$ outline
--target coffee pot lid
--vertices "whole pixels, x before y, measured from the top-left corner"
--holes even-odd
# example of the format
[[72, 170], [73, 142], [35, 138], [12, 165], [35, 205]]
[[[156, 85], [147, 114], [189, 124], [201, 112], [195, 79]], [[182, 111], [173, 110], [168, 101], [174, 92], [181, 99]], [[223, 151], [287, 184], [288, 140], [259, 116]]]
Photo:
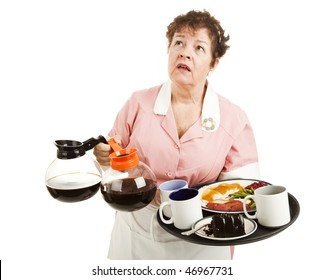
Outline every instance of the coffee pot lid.
[[139, 159], [137, 153], [137, 149], [133, 148], [128, 148], [122, 149], [119, 145], [114, 138], [112, 138], [108, 140], [108, 144], [111, 146], [114, 151], [110, 156], [111, 162], [110, 164], [112, 169], [123, 171], [128, 170], [135, 167], [139, 164]]

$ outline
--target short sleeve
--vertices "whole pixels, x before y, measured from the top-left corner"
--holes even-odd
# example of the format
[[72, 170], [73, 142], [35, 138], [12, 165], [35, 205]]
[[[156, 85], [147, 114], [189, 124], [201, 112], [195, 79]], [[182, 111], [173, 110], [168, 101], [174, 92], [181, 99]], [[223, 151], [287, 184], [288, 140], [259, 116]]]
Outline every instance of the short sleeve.
[[108, 135], [111, 137], [117, 136], [120, 138], [122, 147], [126, 147], [129, 143], [133, 124], [136, 118], [137, 112], [137, 103], [133, 101], [133, 96], [131, 96], [131, 98], [127, 100], [127, 101], [117, 115], [112, 129], [111, 130]]
[[254, 135], [250, 124], [247, 122], [243, 129], [234, 140], [233, 144], [230, 149], [226, 157], [225, 163], [223, 169], [220, 174], [218, 180], [232, 179], [235, 178], [258, 179], [260, 178], [257, 149]]

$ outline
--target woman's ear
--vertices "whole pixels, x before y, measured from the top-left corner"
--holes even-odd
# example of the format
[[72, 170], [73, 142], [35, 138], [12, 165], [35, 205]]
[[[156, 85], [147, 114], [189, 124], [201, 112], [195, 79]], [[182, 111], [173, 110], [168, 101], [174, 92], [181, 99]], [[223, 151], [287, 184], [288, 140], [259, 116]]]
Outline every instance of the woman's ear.
[[214, 71], [218, 65], [219, 61], [219, 58], [216, 58], [215, 61], [214, 65], [212, 66], [211, 71]]
[[216, 58], [215, 61], [214, 65], [210, 65], [212, 66], [209, 71], [207, 76], [210, 77], [213, 72], [216, 68], [219, 62], [219, 58]]

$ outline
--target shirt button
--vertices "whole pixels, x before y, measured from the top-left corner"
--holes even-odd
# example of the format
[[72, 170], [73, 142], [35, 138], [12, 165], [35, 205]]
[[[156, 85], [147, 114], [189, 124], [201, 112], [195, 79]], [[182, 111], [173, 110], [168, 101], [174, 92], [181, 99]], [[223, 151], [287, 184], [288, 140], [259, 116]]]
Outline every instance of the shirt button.
[[172, 176], [172, 172], [168, 171], [170, 172], [167, 172], [167, 176], [170, 177]]
[[173, 146], [177, 149], [179, 149], [179, 145], [177, 144], [176, 144]]

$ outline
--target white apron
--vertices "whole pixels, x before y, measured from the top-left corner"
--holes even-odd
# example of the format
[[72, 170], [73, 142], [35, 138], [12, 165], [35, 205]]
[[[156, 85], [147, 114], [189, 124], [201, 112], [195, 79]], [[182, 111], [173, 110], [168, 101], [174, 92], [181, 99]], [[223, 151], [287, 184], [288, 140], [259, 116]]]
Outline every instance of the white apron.
[[108, 258], [116, 260], [176, 260], [183, 260], [187, 259], [194, 260], [204, 260], [208, 259], [219, 260], [231, 260], [231, 254], [230, 246], [206, 246], [188, 242], [180, 239], [172, 235], [163, 229], [159, 224], [156, 217], [158, 208], [150, 204], [146, 207], [140, 210], [132, 212], [123, 212], [117, 211], [116, 216], [115, 223], [112, 231]]

